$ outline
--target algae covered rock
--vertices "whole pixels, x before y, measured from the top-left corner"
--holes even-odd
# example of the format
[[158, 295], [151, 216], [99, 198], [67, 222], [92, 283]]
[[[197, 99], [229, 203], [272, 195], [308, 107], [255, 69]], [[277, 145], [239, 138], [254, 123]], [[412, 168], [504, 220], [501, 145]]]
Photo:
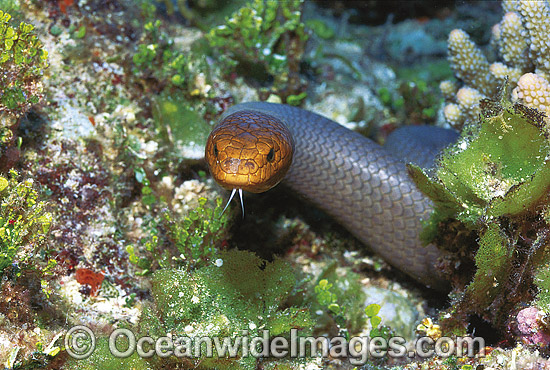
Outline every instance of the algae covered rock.
[[152, 293], [154, 300], [154, 305], [144, 310], [140, 324], [140, 333], [158, 337], [169, 333], [181, 339], [181, 356], [164, 360], [155, 359], [151, 361], [160, 361], [164, 364], [175, 361], [190, 366], [198, 366], [202, 368], [215, 368], [220, 366], [234, 368], [256, 368], [256, 357], [238, 350], [231, 356], [222, 353], [219, 346], [214, 343], [214, 356], [206, 356], [206, 352], [195, 352], [195, 344], [206, 337], [221, 341], [240, 341], [244, 346], [243, 337], [262, 338], [266, 336], [288, 336], [291, 329], [297, 329], [301, 336], [312, 326], [309, 310], [304, 307], [285, 307], [284, 302], [296, 284], [291, 266], [279, 259], [269, 263], [250, 252], [233, 250], [221, 253], [219, 259], [213, 264], [191, 272], [175, 269], [164, 269], [154, 272], [152, 282]]
[[204, 148], [211, 126], [202, 118], [201, 114], [194, 109], [185, 98], [177, 95], [161, 94], [154, 99], [153, 110], [153, 116], [161, 137], [173, 145], [179, 156], [189, 159], [201, 159], [204, 155]]
[[[499, 104], [497, 113], [487, 110], [479, 126], [472, 126], [465, 130], [458, 142], [440, 158], [435, 180], [429, 178], [425, 172], [413, 165], [409, 166], [410, 173], [416, 183], [435, 203], [435, 211], [430, 220], [424, 236], [429, 240], [432, 236], [437, 222], [450, 217], [455, 217], [473, 229], [481, 217], [493, 218], [507, 215], [516, 216], [535, 206], [549, 187], [550, 162], [549, 153], [550, 143], [541, 129], [541, 125], [536, 112], [518, 104], [503, 106]], [[490, 103], [486, 101], [487, 108]]]
[[[548, 244], [548, 224], [544, 216], [548, 206], [548, 191], [550, 187], [550, 142], [544, 129], [544, 118], [541, 113], [517, 103], [512, 104], [503, 99], [496, 101], [486, 99], [481, 102], [482, 112], [479, 122], [466, 127], [460, 139], [439, 158], [437, 169], [433, 178], [416, 166], [409, 166], [410, 173], [420, 189], [434, 201], [434, 211], [430, 219], [426, 221], [422, 236], [425, 242], [446, 240], [440, 236], [451, 231], [447, 226], [454, 220], [460, 222], [459, 233], [468, 231], [477, 235], [477, 245], [452, 245], [445, 243], [441, 247], [455, 252], [456, 260], [453, 265], [456, 273], [474, 276], [455, 306], [459, 313], [477, 312], [488, 320], [502, 326], [508, 319], [508, 314], [515, 304], [533, 300], [532, 282], [534, 274], [540, 278], [535, 280], [543, 296], [548, 294], [545, 270], [550, 257], [544, 246]], [[468, 271], [467, 265], [474, 267], [473, 271]], [[452, 240], [453, 236], [447, 236], [447, 241]]]

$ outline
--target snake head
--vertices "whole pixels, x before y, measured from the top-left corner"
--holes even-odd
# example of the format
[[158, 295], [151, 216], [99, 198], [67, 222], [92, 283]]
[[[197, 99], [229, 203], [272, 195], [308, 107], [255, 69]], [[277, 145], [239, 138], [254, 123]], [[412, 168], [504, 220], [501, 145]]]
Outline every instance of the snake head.
[[229, 190], [240, 189], [255, 193], [264, 192], [276, 185], [282, 180], [291, 165], [294, 146], [291, 133], [283, 122], [274, 116], [256, 110], [241, 110], [222, 119], [209, 135], [205, 150], [205, 156], [212, 176], [222, 187]]

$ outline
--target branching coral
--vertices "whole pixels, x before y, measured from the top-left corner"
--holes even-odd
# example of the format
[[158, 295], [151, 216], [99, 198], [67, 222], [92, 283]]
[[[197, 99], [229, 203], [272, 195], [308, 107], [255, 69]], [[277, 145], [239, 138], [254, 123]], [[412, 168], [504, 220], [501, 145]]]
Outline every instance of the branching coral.
[[483, 94], [490, 94], [495, 90], [496, 84], [489, 79], [489, 63], [479, 48], [473, 43], [465, 32], [459, 29], [455, 29], [450, 34], [448, 40], [449, 58], [453, 69], [457, 77], [465, 83], [469, 85], [474, 86]]
[[[497, 93], [498, 87], [507, 79], [514, 88], [527, 72], [534, 72], [538, 77], [529, 77], [523, 78], [524, 86], [528, 83], [529, 87], [519, 87], [513, 97], [526, 105], [540, 110], [546, 104], [531, 103], [524, 98], [545, 95], [544, 83], [540, 83], [541, 79], [548, 80], [550, 73], [550, 40], [548, 36], [547, 24], [550, 18], [550, 7], [547, 1], [527, 1], [507, 0], [502, 3], [505, 14], [500, 22], [493, 27], [491, 45], [495, 47], [501, 60], [491, 64], [479, 49], [464, 31], [456, 29], [451, 32], [448, 40], [449, 60], [457, 78], [470, 89], [470, 95], [475, 94], [476, 101], [471, 104], [460, 104], [460, 93], [453, 95], [449, 89], [449, 81], [444, 81], [440, 87], [447, 103], [444, 112], [447, 121], [455, 127], [460, 128], [463, 124], [476, 118], [480, 114], [479, 97], [492, 97]], [[539, 86], [532, 83], [535, 79], [539, 80]]]
[[515, 100], [519, 100], [528, 106], [536, 109], [546, 114], [545, 120], [548, 127], [550, 124], [550, 83], [542, 76], [532, 73], [526, 73], [519, 79], [517, 87], [513, 90], [512, 95]]
[[[435, 180], [430, 180], [413, 169], [412, 173], [418, 184], [435, 202], [436, 208], [423, 233], [428, 240], [450, 225], [455, 229], [457, 224], [475, 234], [477, 243], [471, 239], [468, 246], [449, 237], [462, 254], [461, 267], [475, 271], [472, 281], [462, 290], [462, 297], [456, 301], [453, 309], [455, 324], [444, 323], [447, 329], [457, 324], [460, 318], [475, 312], [500, 328], [509, 322], [509, 312], [517, 309], [516, 304], [533, 301], [542, 310], [550, 310], [550, 253], [547, 249], [550, 233], [548, 213], [548, 196], [550, 169], [550, 121], [548, 114], [550, 107], [550, 40], [548, 36], [548, 22], [550, 18], [550, 6], [547, 0], [535, 1], [505, 0], [502, 4], [505, 13], [501, 21], [493, 27], [491, 45], [496, 49], [499, 60], [491, 64], [463, 30], [453, 30], [449, 36], [449, 60], [457, 78], [462, 83], [461, 87], [450, 81], [441, 82], [440, 88], [447, 103], [443, 111], [448, 122], [458, 129], [468, 123], [458, 144], [441, 157]], [[538, 286], [538, 294], [533, 286]]]

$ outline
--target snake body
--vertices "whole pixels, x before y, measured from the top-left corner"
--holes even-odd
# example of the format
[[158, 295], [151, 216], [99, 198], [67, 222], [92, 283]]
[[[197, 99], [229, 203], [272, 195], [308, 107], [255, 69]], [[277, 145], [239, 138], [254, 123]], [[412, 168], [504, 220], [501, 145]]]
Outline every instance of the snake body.
[[[228, 118], [237, 117], [248, 127], [259, 125], [259, 117], [282, 122], [288, 129], [292, 136], [294, 151], [291, 165], [283, 181], [290, 188], [329, 214], [358, 238], [392, 265], [425, 285], [438, 290], [445, 290], [448, 284], [440, 275], [435, 265], [445, 253], [432, 244], [424, 246], [419, 239], [423, 220], [428, 218], [433, 208], [431, 200], [419, 191], [408, 175], [404, 160], [393, 154], [401, 144], [395, 144], [391, 152], [371, 140], [324, 117], [302, 109], [285, 105], [259, 102], [241, 104], [231, 107], [222, 117], [220, 127]], [[218, 160], [210, 158], [218, 148], [212, 149], [221, 132], [213, 133], [205, 150], [212, 174], [216, 178]], [[439, 144], [432, 147], [432, 151], [439, 148]], [[447, 140], [457, 135], [452, 133]], [[227, 189], [232, 186], [223, 184]], [[416, 148], [421, 153], [423, 148]]]

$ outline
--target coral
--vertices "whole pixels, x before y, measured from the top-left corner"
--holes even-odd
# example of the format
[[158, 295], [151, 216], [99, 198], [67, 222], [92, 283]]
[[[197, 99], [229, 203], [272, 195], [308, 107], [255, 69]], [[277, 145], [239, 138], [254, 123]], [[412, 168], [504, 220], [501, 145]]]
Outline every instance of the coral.
[[517, 83], [521, 75], [521, 70], [517, 68], [510, 67], [504, 64], [499, 62], [494, 62], [496, 63], [491, 64], [490, 69], [491, 74], [494, 76], [495, 80], [501, 83], [501, 84], [509, 81], [512, 83]]
[[[505, 13], [500, 23], [493, 26], [491, 44], [501, 59], [491, 64], [465, 32], [459, 29], [453, 30], [449, 35], [448, 44], [449, 60], [457, 78], [468, 88], [477, 90], [483, 96], [492, 97], [498, 92], [498, 88], [507, 80], [514, 89], [522, 77], [529, 72], [535, 73], [538, 79], [550, 79], [550, 42], [548, 38], [547, 24], [550, 17], [550, 9], [547, 1], [520, 1], [510, 0], [502, 3]], [[461, 128], [465, 122], [473, 122], [478, 114], [470, 114], [470, 108], [479, 111], [478, 102], [470, 106], [459, 105], [460, 112], [458, 114], [456, 105], [461, 97], [454, 95], [449, 87], [450, 82], [443, 82], [440, 89], [446, 101], [444, 112], [446, 120], [454, 127]], [[540, 83], [539, 87], [528, 88], [532, 94], [547, 94]], [[525, 100], [521, 100], [524, 104], [541, 109]], [[532, 78], [523, 79], [524, 84]], [[525, 90], [518, 85], [519, 90]], [[452, 108], [446, 108], [453, 103]]]
[[525, 37], [525, 30], [522, 24], [521, 18], [516, 12], [507, 12], [504, 16], [500, 24], [497, 25], [498, 29], [498, 35], [494, 31], [493, 36], [499, 48], [499, 51], [505, 63], [512, 68], [522, 70], [529, 68], [528, 49], [529, 51], [528, 43]]
[[[437, 172], [438, 181], [431, 181], [416, 168], [412, 168], [413, 177], [426, 193], [436, 201], [436, 214], [454, 217], [474, 228], [479, 218], [484, 214], [496, 217], [506, 214], [519, 214], [539, 200], [543, 194], [538, 190], [529, 189], [522, 193], [522, 188], [535, 183], [539, 177], [546, 173], [546, 154], [549, 146], [540, 128], [540, 123], [535, 120], [538, 116], [524, 116], [522, 107], [518, 104], [503, 106], [498, 104], [497, 115], [487, 117], [485, 112], [482, 116], [481, 127], [472, 135], [466, 131], [455, 145], [449, 149], [440, 160]], [[520, 198], [523, 203], [517, 205], [514, 201], [515, 197]]]
[[439, 87], [445, 99], [452, 99], [456, 93], [458, 89], [457, 84], [451, 81], [445, 80], [440, 83]]
[[489, 66], [489, 62], [478, 47], [473, 43], [465, 32], [459, 29], [455, 29], [449, 35], [448, 42], [449, 58], [452, 68], [455, 72], [456, 76], [466, 84], [476, 87], [482, 94], [491, 95], [495, 90], [497, 85], [491, 81], [488, 81]]
[[463, 121], [464, 123], [464, 117], [459, 105], [454, 103], [448, 103], [444, 108], [444, 115], [447, 121], [448, 122], [453, 126], [459, 126]]
[[481, 109], [479, 103], [484, 97], [478, 90], [468, 87], [463, 87], [458, 90], [456, 94], [456, 98], [460, 112], [461, 112], [460, 117], [469, 120], [474, 120], [478, 117], [481, 112]]
[[80, 268], [76, 270], [76, 279], [78, 283], [85, 285], [89, 285], [91, 290], [89, 295], [96, 296], [98, 291], [102, 284], [105, 276], [101, 273], [97, 273], [87, 268]]
[[547, 24], [550, 17], [550, 8], [547, 1], [519, 1], [515, 3], [512, 3], [523, 18], [523, 22], [528, 34], [529, 56], [536, 69], [536, 73], [544, 76], [548, 78], [550, 73], [550, 61], [549, 56], [550, 42], [548, 35]]
[[[162, 333], [171, 333], [175, 336], [188, 338], [193, 342], [202, 337], [227, 337], [234, 338], [243, 335], [262, 337], [264, 330], [269, 330], [269, 335], [276, 336], [287, 335], [291, 329], [297, 329], [302, 336], [312, 324], [308, 309], [294, 306], [287, 307], [284, 303], [296, 284], [292, 268], [280, 258], [268, 263], [250, 252], [233, 250], [221, 253], [217, 261], [192, 272], [173, 269], [163, 269], [153, 273], [152, 286], [153, 306], [144, 309], [140, 325], [140, 333], [158, 336]], [[173, 368], [173, 361], [180, 361], [188, 367], [213, 368], [256, 368], [257, 359], [239, 354], [233, 357], [220, 358], [216, 356], [209, 358], [202, 356], [165, 359], [164, 365]]]
[[246, 75], [258, 76], [260, 80], [265, 80], [269, 77], [274, 79], [273, 88], [276, 92], [281, 93], [285, 99], [289, 95], [295, 95], [301, 92], [300, 82], [298, 75], [299, 63], [303, 55], [306, 41], [308, 37], [304, 25], [301, 21], [301, 12], [302, 0], [295, 0], [282, 2], [272, 1], [254, 0], [251, 5], [242, 8], [227, 19], [225, 24], [211, 29], [207, 36], [210, 46], [225, 56], [220, 61], [225, 62], [230, 70], [234, 68]]
[[526, 346], [519, 344], [512, 348], [508, 349], [494, 348], [490, 348], [486, 356], [479, 358], [477, 362], [479, 364], [477, 368], [490, 369], [516, 369], [531, 370], [546, 369], [550, 367], [550, 361], [540, 356], [539, 351], [532, 351]]
[[527, 73], [520, 77], [517, 86], [512, 92], [513, 99], [517, 100], [529, 107], [535, 108], [540, 111], [546, 114], [545, 120], [547, 124], [547, 130], [550, 130], [550, 83], [543, 77], [533, 73]]

